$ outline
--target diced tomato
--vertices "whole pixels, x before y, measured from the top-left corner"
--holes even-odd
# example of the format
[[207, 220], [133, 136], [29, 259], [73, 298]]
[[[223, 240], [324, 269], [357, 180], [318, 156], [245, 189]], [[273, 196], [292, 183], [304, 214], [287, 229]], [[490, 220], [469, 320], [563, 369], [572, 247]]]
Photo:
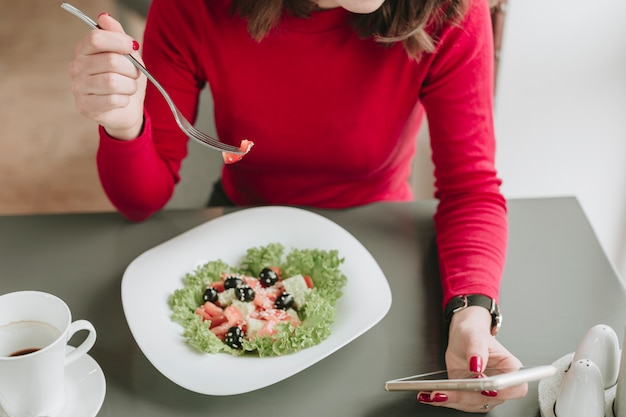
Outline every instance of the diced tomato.
[[282, 269], [280, 267], [276, 266], [272, 267], [269, 267], [269, 269], [273, 270], [278, 276], [280, 280], [282, 277]]
[[209, 316], [212, 317], [223, 314], [222, 308], [211, 302], [208, 301], [204, 303], [202, 307]]
[[232, 306], [229, 306], [225, 308], [223, 314], [225, 317], [225, 321], [218, 325], [211, 327], [211, 331], [218, 337], [223, 338], [227, 332], [230, 327], [236, 326], [240, 326], [245, 327], [246, 323], [244, 319], [239, 310]]
[[289, 322], [295, 327], [301, 324], [300, 320], [296, 317], [295, 317], [285, 310], [272, 308], [273, 309], [262, 310], [258, 310], [253, 313], [251, 317], [261, 320], [270, 321], [285, 322]]
[[220, 307], [216, 305], [211, 302], [207, 302], [196, 309], [195, 313], [201, 316], [204, 321], [210, 320], [213, 321], [214, 317], [219, 315], [223, 315]]
[[225, 314], [218, 314], [220, 315], [216, 315], [211, 318], [211, 323], [210, 327], [211, 329], [218, 326], [222, 325], [222, 324], [227, 322], [228, 320]]
[[222, 339], [223, 339], [229, 328], [231, 327], [228, 322], [224, 322], [218, 326], [212, 327], [210, 330], [217, 336]]
[[250, 286], [253, 290], [257, 291], [258, 288], [261, 288], [261, 284], [259, 279], [253, 277], [249, 277], [245, 276], [243, 278], [244, 283], [245, 283]]
[[289, 322], [292, 326], [296, 327], [301, 324], [300, 320], [283, 310], [275, 309], [258, 311], [255, 318], [256, 318], [265, 322], [263, 326], [255, 335], [261, 337], [266, 336], [270, 336], [278, 332], [275, 327], [278, 323], [285, 322]]
[[198, 307], [195, 312], [197, 314], [202, 317], [203, 321], [209, 321], [211, 320], [211, 316], [205, 311], [203, 307]]
[[250, 150], [254, 144], [253, 142], [246, 139], [243, 139], [238, 149], [244, 153], [238, 154], [227, 152], [222, 152], [223, 159], [226, 164], [231, 164], [236, 162], [242, 159]]
[[274, 304], [267, 296], [267, 295], [260, 292], [257, 292], [253, 301], [253, 303], [257, 306], [262, 309], [272, 308]]
[[265, 288], [265, 294], [266, 292], [268, 298], [270, 298], [274, 303], [280, 295], [284, 292], [284, 287], [280, 284], [274, 286], [270, 288]]
[[273, 309], [275, 304], [276, 300], [282, 291], [278, 288], [274, 287], [270, 287], [266, 288], [259, 288], [255, 293], [255, 297], [253, 303], [263, 310]]
[[276, 333], [277, 333], [277, 331], [274, 327], [279, 323], [279, 320], [275, 318], [271, 318], [271, 319], [266, 321], [264, 325], [261, 329], [260, 328], [256, 334], [257, 338], [258, 337], [270, 336]]
[[313, 282], [310, 276], [306, 275], [303, 277], [308, 288], [312, 289], [314, 286]]
[[245, 322], [244, 318], [239, 310], [233, 306], [229, 306], [224, 310], [224, 314], [228, 320], [228, 321], [231, 326], [240, 325], [244, 323]]
[[223, 292], [225, 288], [224, 289], [224, 284], [223, 280], [221, 281], [216, 281], [211, 283], [210, 286], [214, 288], [219, 292]]

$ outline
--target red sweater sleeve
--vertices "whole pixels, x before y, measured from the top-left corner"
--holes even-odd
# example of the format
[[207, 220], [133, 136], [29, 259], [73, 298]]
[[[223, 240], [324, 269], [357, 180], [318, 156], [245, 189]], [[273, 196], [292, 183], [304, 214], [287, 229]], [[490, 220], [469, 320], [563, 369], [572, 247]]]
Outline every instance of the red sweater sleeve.
[[[148, 81], [145, 101], [144, 126], [141, 136], [131, 141], [119, 141], [109, 137], [104, 129], [100, 128], [100, 144], [97, 156], [99, 174], [103, 189], [112, 203], [122, 215], [133, 221], [143, 221], [164, 207], [173, 194], [175, 185], [180, 181], [179, 171], [183, 160], [187, 155], [187, 137], [178, 129], [168, 105], [155, 87]], [[205, 83], [195, 64], [199, 39], [198, 34], [202, 33], [201, 24], [182, 12], [175, 2], [154, 1], [151, 6], [145, 29], [142, 56], [146, 66], [166, 90], [185, 117], [193, 123], [196, 119], [199, 94]], [[197, 41], [193, 43], [172, 44], [168, 39], [177, 39], [179, 36]]]
[[436, 227], [440, 269], [444, 296], [444, 305], [455, 295], [479, 293], [497, 299], [507, 244], [506, 202], [499, 189], [500, 183], [495, 167], [495, 141], [493, 125], [493, 45], [489, 12], [486, 1], [472, 1], [463, 22], [446, 30], [438, 44], [422, 94], [422, 98], [428, 117], [435, 174], [436, 197], [440, 200], [434, 219]]
[[100, 180], [106, 195], [119, 212], [131, 221], [141, 221], [146, 219], [164, 206], [171, 197], [174, 189], [175, 178], [164, 161], [155, 149], [151, 133], [151, 118], [146, 113], [144, 125], [144, 133], [136, 139], [129, 141], [122, 141], [110, 137], [102, 127], [99, 127], [100, 143], [96, 157]]

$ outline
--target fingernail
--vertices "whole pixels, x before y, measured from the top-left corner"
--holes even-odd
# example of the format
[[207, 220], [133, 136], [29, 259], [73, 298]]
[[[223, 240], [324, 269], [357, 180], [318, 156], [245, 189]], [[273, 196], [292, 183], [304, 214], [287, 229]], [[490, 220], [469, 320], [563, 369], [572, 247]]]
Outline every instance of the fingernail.
[[483, 369], [482, 358], [478, 356], [474, 356], [470, 358], [469, 367], [470, 371], [473, 372], [479, 373], [483, 371]]
[[110, 16], [110, 14], [106, 12], [101, 12], [98, 16], [98, 18], [104, 15], [109, 16]]
[[132, 44], [132, 48], [134, 51], [138, 51], [140, 47], [139, 43], [137, 42], [139, 41], [133, 40]]
[[498, 395], [498, 391], [490, 390], [484, 390], [486, 391], [481, 391], [482, 396], [495, 397]]
[[433, 401], [431, 400], [430, 396], [430, 393], [426, 392], [421, 392], [423, 393], [419, 393], [418, 397], [418, 401], [423, 402], [429, 403]]
[[426, 403], [440, 402], [444, 402], [448, 400], [448, 396], [444, 394], [440, 393], [436, 393], [431, 397], [431, 393], [427, 392], [423, 392], [418, 395], [418, 401]]
[[435, 393], [434, 397], [431, 399], [435, 402], [444, 402], [448, 400], [448, 396], [444, 394], [440, 393]]

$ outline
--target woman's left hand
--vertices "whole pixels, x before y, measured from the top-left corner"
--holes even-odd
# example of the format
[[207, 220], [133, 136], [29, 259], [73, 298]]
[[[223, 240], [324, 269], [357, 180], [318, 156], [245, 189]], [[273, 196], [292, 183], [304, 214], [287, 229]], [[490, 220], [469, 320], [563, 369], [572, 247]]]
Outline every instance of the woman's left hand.
[[[522, 367], [522, 363], [491, 335], [491, 316], [485, 308], [477, 306], [471, 306], [453, 315], [450, 325], [448, 345], [445, 356], [447, 368], [451, 378], [458, 377], [467, 377], [467, 370], [478, 377], [487, 368], [507, 369], [516, 370]], [[479, 413], [485, 413], [509, 399], [520, 398], [526, 395], [528, 388], [528, 384], [522, 384], [498, 391], [452, 391], [420, 392], [417, 397], [420, 402], [432, 405], [449, 407], [468, 412]]]

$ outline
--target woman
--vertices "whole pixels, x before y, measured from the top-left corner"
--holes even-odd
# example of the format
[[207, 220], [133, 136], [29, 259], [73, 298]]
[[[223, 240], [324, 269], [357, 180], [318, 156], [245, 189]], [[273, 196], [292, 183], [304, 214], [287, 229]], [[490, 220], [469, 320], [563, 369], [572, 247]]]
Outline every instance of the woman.
[[[142, 55], [146, 65], [189, 119], [195, 120], [199, 93], [208, 82], [214, 99], [216, 128], [221, 141], [237, 145], [246, 137], [256, 145], [240, 162], [224, 166], [212, 196], [212, 203], [244, 205], [280, 204], [332, 208], [357, 206], [377, 201], [406, 201], [412, 199], [409, 178], [416, 138], [424, 113], [428, 117], [439, 205], [435, 217], [446, 316], [450, 319], [446, 364], [449, 369], [467, 369], [479, 375], [486, 367], [520, 368], [521, 363], [492, 336], [493, 304], [497, 301], [507, 242], [506, 204], [494, 166], [495, 145], [492, 108], [493, 86], [493, 48], [487, 0], [190, 0], [153, 0], [147, 21]], [[172, 196], [188, 139], [178, 130], [164, 100], [122, 54], [132, 53], [139, 59], [139, 46], [110, 15], [102, 13], [97, 20], [103, 30], [90, 32], [79, 44], [70, 71], [78, 111], [100, 124], [100, 144], [97, 159], [102, 186], [113, 203], [125, 217], [139, 222], [162, 208]], [[483, 413], [508, 399], [525, 395], [528, 386], [523, 385], [498, 392], [419, 392], [420, 402]], [[453, 309], [467, 295], [489, 303]]]

